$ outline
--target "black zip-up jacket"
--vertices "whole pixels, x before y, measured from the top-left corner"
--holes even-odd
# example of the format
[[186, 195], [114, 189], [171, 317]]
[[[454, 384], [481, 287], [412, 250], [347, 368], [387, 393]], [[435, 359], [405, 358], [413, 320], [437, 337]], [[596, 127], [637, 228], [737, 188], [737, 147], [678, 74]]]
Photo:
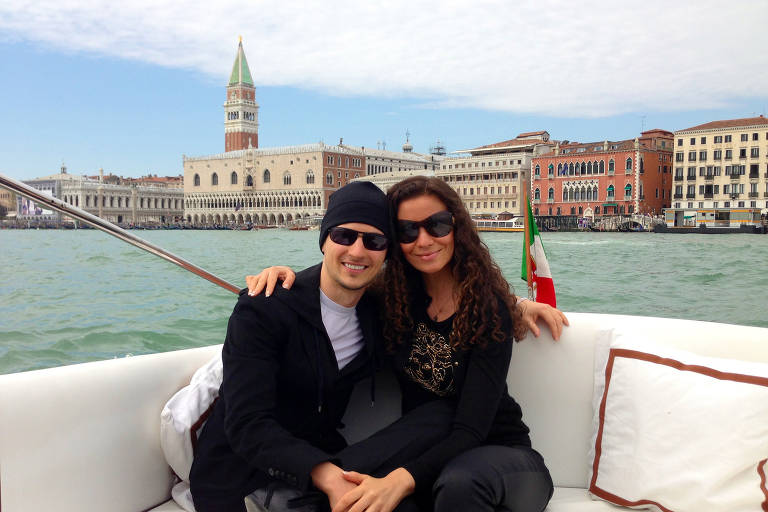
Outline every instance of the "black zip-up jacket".
[[364, 350], [340, 372], [321, 316], [319, 290], [321, 263], [298, 273], [291, 291], [277, 288], [271, 297], [249, 297], [244, 289], [230, 318], [222, 354], [224, 374], [219, 398], [199, 438], [190, 476], [192, 496], [244, 496], [276, 478], [304, 490], [311, 487], [310, 470], [319, 463], [334, 460], [333, 454], [347, 445], [338, 430], [355, 383], [374, 372], [374, 341], [379, 331], [376, 303], [365, 294], [356, 307], [358, 318], [364, 339]]

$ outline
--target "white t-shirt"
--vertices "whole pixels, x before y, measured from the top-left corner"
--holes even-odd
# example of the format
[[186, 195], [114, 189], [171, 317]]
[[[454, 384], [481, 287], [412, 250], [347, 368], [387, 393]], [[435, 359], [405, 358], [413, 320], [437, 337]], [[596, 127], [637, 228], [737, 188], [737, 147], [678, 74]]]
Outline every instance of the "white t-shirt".
[[320, 289], [320, 302], [322, 319], [336, 356], [339, 370], [351, 362], [364, 347], [363, 336], [356, 313], [356, 307], [345, 307], [336, 303], [329, 298]]

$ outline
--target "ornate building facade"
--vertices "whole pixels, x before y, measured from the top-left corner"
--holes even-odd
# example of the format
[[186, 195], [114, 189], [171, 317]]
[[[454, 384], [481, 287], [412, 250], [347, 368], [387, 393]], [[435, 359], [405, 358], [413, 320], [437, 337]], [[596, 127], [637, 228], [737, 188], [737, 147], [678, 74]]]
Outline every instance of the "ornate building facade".
[[567, 142], [557, 143], [548, 153], [532, 158], [531, 202], [535, 215], [591, 217], [610, 215], [642, 214], [659, 215], [670, 203], [669, 191], [671, 180], [673, 133], [656, 129], [643, 132], [639, 138], [615, 142], [608, 141], [585, 143]]
[[258, 148], [258, 107], [254, 96], [255, 90], [241, 41], [227, 88], [227, 101], [224, 105], [225, 115], [225, 153], [201, 156], [183, 156], [184, 180], [184, 220], [194, 226], [286, 226], [318, 223], [324, 214], [329, 196], [337, 189], [356, 179], [364, 179], [368, 173], [376, 175], [403, 170], [427, 172], [440, 165], [436, 157], [414, 153], [408, 140], [402, 153], [345, 145], [341, 139], [337, 146], [321, 143], [263, 148]]
[[[106, 220], [123, 226], [136, 225], [148, 226], [168, 224], [181, 221], [183, 213], [183, 191], [181, 177], [164, 177], [150, 176], [143, 178], [124, 178], [113, 175], [104, 176], [102, 170], [98, 176], [86, 176], [69, 174], [63, 165], [60, 173], [24, 182], [25, 183], [65, 202]], [[58, 224], [62, 222], [71, 222], [70, 218], [35, 204], [26, 198], [18, 197], [17, 219], [23, 221]]]
[[283, 225], [312, 223], [324, 214], [328, 198], [336, 189], [365, 174], [365, 157], [361, 152], [346, 146], [329, 146], [322, 143], [257, 149], [253, 148], [200, 157], [183, 157], [184, 175], [185, 220], [195, 226], [244, 224], [267, 225]]
[[510, 214], [518, 216], [523, 214], [522, 192], [528, 187], [532, 158], [549, 150], [553, 145], [546, 131], [522, 133], [513, 139], [471, 149], [456, 152], [465, 156], [446, 158], [440, 162], [440, 169], [435, 173], [456, 190], [473, 216], [487, 218]]
[[768, 119], [761, 117], [714, 121], [674, 132], [675, 142], [674, 182], [672, 188], [672, 206], [666, 212], [666, 224], [671, 227], [701, 226], [714, 227], [737, 227], [742, 224], [754, 223], [760, 216], [761, 209], [768, 212]]

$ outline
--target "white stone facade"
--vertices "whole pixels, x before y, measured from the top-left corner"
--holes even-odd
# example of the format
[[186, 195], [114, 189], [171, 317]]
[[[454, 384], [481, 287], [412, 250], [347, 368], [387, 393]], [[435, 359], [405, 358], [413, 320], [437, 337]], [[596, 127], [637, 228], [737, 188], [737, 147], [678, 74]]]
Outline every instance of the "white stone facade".
[[[183, 189], [179, 187], [133, 184], [110, 184], [94, 178], [63, 173], [24, 182], [87, 212], [113, 223], [125, 226], [135, 225], [148, 226], [168, 224], [181, 221], [183, 212]], [[72, 222], [70, 218], [57, 212], [38, 214], [24, 207], [24, 200], [19, 198], [17, 210], [17, 219], [21, 220], [51, 222]]]

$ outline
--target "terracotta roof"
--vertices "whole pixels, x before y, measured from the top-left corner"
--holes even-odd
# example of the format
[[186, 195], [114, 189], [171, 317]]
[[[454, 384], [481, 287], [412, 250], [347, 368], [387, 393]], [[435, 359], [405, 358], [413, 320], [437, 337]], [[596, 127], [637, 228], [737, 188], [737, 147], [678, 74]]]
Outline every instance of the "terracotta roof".
[[495, 143], [488, 145], [478, 147], [473, 149], [476, 150], [505, 147], [516, 146], [522, 146], [534, 144], [552, 144], [548, 142], [546, 143], [540, 139], [517, 138], [509, 140]]
[[711, 129], [752, 126], [759, 125], [768, 125], [768, 118], [765, 118], [762, 114], [759, 117], [714, 121], [695, 126], [681, 130], [678, 130], [676, 133], [688, 131], [693, 131]]

